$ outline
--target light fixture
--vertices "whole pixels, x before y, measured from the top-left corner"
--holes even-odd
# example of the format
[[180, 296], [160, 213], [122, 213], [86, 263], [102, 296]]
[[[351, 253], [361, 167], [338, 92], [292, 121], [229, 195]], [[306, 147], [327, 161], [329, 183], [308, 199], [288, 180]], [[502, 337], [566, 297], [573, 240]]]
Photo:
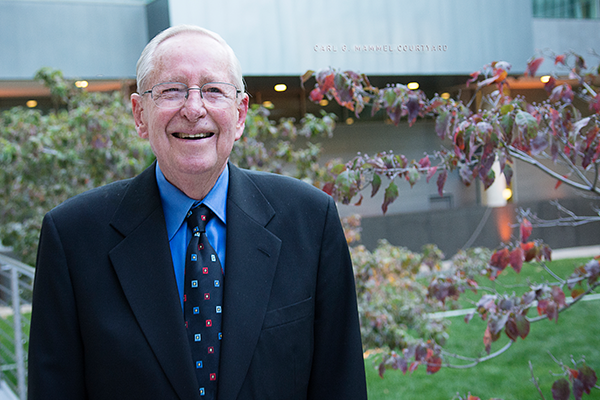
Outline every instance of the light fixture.
[[326, 99], [323, 99], [319, 101], [319, 105], [323, 107], [327, 106], [329, 103], [330, 102]]
[[39, 103], [35, 100], [29, 100], [26, 102], [26, 106], [29, 108], [35, 108], [38, 104]]
[[278, 92], [283, 92], [287, 90], [287, 86], [284, 84], [277, 84], [274, 86], [274, 90]]
[[267, 100], [262, 103], [262, 106], [268, 109], [272, 109], [274, 106], [272, 102]]
[[549, 76], [551, 75], [545, 75], [540, 77], [540, 81], [543, 83], [548, 83], [551, 77]]
[[505, 200], [509, 201], [507, 200], [511, 199], [513, 194], [511, 189], [507, 187], [502, 192], [502, 196]]
[[442, 93], [440, 97], [445, 100], [448, 100], [450, 97], [450, 93], [446, 92]]
[[88, 81], [82, 80], [75, 82], [75, 86], [79, 88], [87, 88], [89, 84]]
[[411, 90], [415, 90], [419, 88], [419, 83], [417, 82], [412, 82], [408, 83], [407, 87]]

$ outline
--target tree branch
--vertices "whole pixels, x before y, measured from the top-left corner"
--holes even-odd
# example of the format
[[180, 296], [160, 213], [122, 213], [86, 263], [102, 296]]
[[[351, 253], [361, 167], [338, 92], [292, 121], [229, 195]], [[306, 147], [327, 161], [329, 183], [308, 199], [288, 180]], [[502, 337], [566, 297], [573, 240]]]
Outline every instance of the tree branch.
[[531, 165], [536, 167], [549, 175], [566, 184], [580, 190], [587, 191], [600, 195], [600, 189], [592, 185], [584, 185], [568, 179], [542, 164], [538, 161], [525, 153], [517, 149], [512, 146], [507, 146], [510, 154], [514, 157]]
[[506, 345], [497, 351], [486, 356], [481, 358], [471, 358], [458, 355], [447, 352], [442, 349], [442, 353], [449, 357], [471, 362], [470, 364], [458, 365], [447, 363], [441, 365], [448, 368], [461, 369], [465, 369], [474, 367], [480, 363], [489, 360], [498, 356], [505, 352], [511, 347], [514, 342], [511, 339]]
[[[572, 302], [566, 305], [558, 310], [558, 313], [561, 313], [566, 310], [570, 308], [584, 298], [584, 296], [589, 294], [595, 290], [599, 285], [600, 287], [600, 281], [598, 281], [582, 294], [574, 299], [573, 300]], [[537, 322], [541, 320], [547, 319], [549, 317], [546, 315], [542, 315], [535, 317], [531, 318], [527, 317], [527, 319], [530, 323]]]
[[531, 373], [531, 379], [537, 389], [540, 396], [541, 396], [542, 400], [545, 400], [545, 398], [541, 389], [539, 386], [538, 380], [535, 378], [533, 370], [532, 362], [529, 359], [529, 365]]

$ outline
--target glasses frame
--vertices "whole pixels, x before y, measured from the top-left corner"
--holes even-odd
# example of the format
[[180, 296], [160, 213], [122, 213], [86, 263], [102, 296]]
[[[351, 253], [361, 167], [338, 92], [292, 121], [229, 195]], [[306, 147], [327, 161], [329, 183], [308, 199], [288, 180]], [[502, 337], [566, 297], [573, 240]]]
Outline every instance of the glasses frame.
[[[184, 106], [189, 97], [190, 90], [198, 90], [201, 97], [203, 101], [205, 101], [202, 90], [206, 85], [217, 84], [223, 84], [231, 86], [235, 88], [235, 99], [237, 99], [239, 94], [243, 92], [236, 87], [238, 86], [228, 82], [208, 82], [199, 87], [188, 87], [185, 83], [179, 82], [161, 82], [152, 86], [150, 90], [145, 91], [140, 95], [150, 94], [152, 99], [157, 107], [164, 109], [176, 109], [180, 108]], [[183, 85], [186, 89], [186, 94], [183, 102], [180, 106], [176, 107], [163, 107], [158, 104], [153, 96], [153, 92], [154, 88], [158, 86], [164, 84], [176, 84]], [[207, 102], [208, 106], [212, 103]]]

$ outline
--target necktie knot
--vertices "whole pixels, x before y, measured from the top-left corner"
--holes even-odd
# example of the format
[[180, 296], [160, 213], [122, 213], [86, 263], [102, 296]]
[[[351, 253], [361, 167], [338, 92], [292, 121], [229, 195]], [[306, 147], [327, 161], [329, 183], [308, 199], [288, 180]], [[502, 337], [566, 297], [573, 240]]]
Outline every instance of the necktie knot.
[[203, 232], [205, 231], [205, 227], [212, 215], [212, 211], [208, 207], [201, 203], [200, 205], [191, 209], [188, 213], [186, 217], [188, 221], [188, 226], [192, 229], [192, 233]]

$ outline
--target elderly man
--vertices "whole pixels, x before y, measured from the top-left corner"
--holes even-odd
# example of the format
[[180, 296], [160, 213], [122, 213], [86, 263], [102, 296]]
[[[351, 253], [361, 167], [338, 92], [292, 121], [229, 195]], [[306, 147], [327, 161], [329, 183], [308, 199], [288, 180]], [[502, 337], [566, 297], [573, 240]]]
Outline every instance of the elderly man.
[[41, 234], [34, 291], [29, 360], [29, 399], [221, 399], [366, 399], [365, 378], [351, 262], [334, 202], [325, 193], [292, 178], [241, 170], [227, 162], [233, 145], [242, 136], [248, 105], [239, 63], [230, 47], [218, 35], [198, 27], [180, 26], [163, 31], [146, 46], [138, 63], [138, 92], [130, 96], [138, 136], [148, 140], [158, 161], [136, 178], [107, 185], [72, 198], [46, 214]]

